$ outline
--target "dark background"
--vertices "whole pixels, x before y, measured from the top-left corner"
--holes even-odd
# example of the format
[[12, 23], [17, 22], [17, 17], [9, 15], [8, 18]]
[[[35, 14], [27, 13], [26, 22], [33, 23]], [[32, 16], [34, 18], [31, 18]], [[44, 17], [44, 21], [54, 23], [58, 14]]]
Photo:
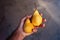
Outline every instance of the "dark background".
[[[30, 36], [25, 38], [26, 40], [60, 40], [60, 0], [39, 0], [39, 3], [38, 0], [0, 0], [0, 40], [6, 40], [7, 37], [9, 37], [13, 31], [16, 29], [22, 17], [24, 17], [25, 15], [32, 15], [35, 7], [34, 3], [36, 2], [37, 5], [36, 6], [38, 8], [39, 12], [43, 13], [43, 17], [47, 19], [47, 22], [46, 22], [46, 28], [41, 32], [41, 29], [39, 29], [37, 33], [34, 33], [33, 35]], [[41, 3], [41, 1], [46, 3]], [[45, 4], [46, 4], [46, 5]], [[45, 5], [45, 6], [44, 5]]]

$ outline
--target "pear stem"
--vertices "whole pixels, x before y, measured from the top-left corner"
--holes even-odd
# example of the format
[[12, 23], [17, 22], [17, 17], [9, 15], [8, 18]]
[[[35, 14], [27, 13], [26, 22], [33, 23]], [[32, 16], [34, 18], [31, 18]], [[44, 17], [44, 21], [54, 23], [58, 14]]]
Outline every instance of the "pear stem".
[[37, 9], [37, 4], [38, 3], [34, 2], [35, 10]]

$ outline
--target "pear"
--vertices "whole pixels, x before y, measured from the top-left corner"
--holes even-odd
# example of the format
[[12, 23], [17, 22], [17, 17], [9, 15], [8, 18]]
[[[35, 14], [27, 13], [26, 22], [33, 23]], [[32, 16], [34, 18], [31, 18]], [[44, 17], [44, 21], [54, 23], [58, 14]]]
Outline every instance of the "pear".
[[35, 11], [33, 15], [31, 20], [33, 25], [35, 26], [39, 26], [42, 22], [42, 17], [39, 13], [38, 10], [35, 10]]
[[29, 33], [31, 33], [34, 28], [33, 24], [30, 22], [29, 18], [27, 18], [24, 25], [24, 32]]

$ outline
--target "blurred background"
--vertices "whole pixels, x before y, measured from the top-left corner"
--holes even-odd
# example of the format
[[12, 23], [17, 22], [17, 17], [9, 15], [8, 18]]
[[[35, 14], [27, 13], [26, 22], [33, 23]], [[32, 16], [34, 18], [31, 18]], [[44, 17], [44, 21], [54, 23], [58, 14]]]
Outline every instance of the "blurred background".
[[41, 29], [39, 29], [37, 33], [35, 33], [32, 35], [25, 38], [25, 40], [60, 40], [60, 0], [0, 0], [0, 40], [6, 40], [6, 38], [10, 36], [13, 31], [17, 28], [19, 23], [20, 23], [20, 21], [22, 18], [23, 17], [26, 15], [32, 15], [34, 11], [35, 7], [34, 3], [36, 3], [36, 6], [39, 12], [43, 14], [43, 17], [47, 19], [46, 25], [46, 29], [45, 27], [41, 33]]

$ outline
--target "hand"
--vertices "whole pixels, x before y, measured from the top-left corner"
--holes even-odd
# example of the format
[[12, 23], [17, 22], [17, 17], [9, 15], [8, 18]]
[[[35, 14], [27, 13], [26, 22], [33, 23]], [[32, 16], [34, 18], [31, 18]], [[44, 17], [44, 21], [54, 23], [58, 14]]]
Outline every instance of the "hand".
[[[44, 22], [48, 21], [44, 18], [42, 18], [42, 24], [39, 26], [44, 28], [45, 27], [45, 23]], [[42, 16], [43, 16], [43, 14], [39, 14]]]
[[[27, 16], [23, 18], [22, 17], [21, 24], [18, 25], [20, 25], [14, 33], [11, 38], [8, 39], [11, 40], [23, 40], [24, 38], [25, 37], [29, 35], [30, 35], [35, 32], [37, 32], [37, 28], [41, 27], [45, 27], [45, 24], [42, 24], [47, 21], [46, 20], [46, 19], [43, 18], [42, 22], [43, 22], [39, 27], [36, 27], [34, 28], [32, 33], [27, 33], [24, 32], [23, 29], [24, 22], [26, 18], [31, 18], [33, 16], [29, 15], [31, 16]], [[41, 16], [43, 15], [41, 14], [40, 14]]]
[[[27, 16], [23, 18], [22, 18], [19, 30], [20, 30], [20, 33], [24, 36], [22, 37], [28, 36], [35, 32], [37, 32], [37, 28], [34, 28], [32, 33], [25, 33], [23, 30], [23, 26], [26, 19], [27, 18], [31, 18], [33, 16], [29, 15], [31, 16]], [[45, 24], [42, 24], [39, 26], [44, 27], [45, 27]], [[46, 19], [43, 18], [43, 22], [46, 22]], [[40, 14], [41, 16], [43, 15], [41, 14]]]

